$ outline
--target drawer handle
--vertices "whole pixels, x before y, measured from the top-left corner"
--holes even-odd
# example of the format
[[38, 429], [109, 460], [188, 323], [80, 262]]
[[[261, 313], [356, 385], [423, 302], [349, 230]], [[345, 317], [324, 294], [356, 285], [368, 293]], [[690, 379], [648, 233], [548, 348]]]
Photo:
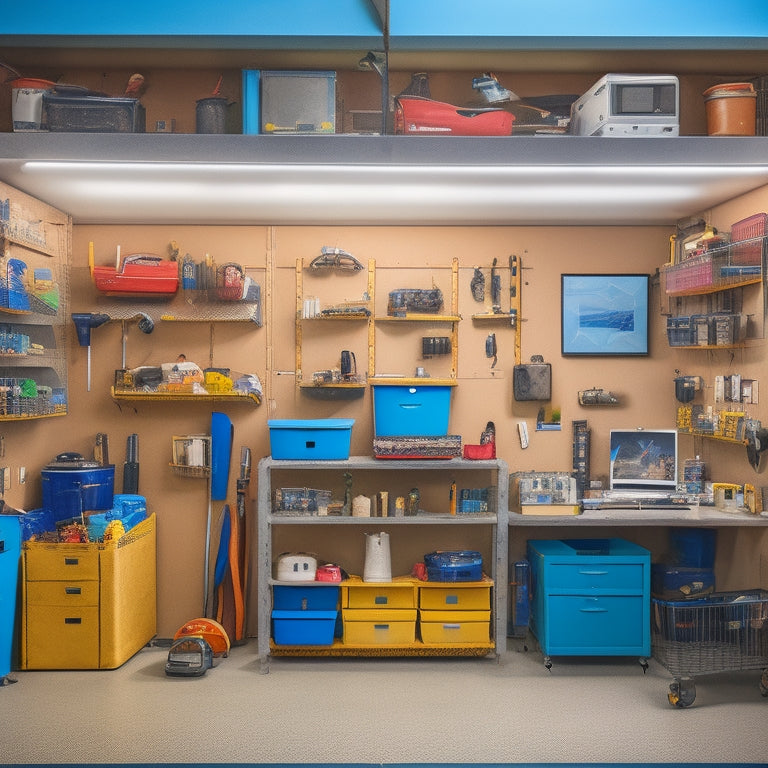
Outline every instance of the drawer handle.
[[70, 595], [79, 595], [83, 592], [82, 591], [80, 587], [66, 587], [65, 590], [65, 594]]
[[445, 603], [450, 605], [451, 604], [455, 605], [459, 603], [458, 595], [448, 595], [447, 597], [446, 595]]
[[446, 630], [458, 630], [462, 627], [461, 626], [460, 624], [443, 624], [442, 627]]
[[389, 624], [375, 624], [373, 629], [380, 630], [388, 630], [389, 628]]
[[78, 625], [82, 623], [82, 619], [79, 617], [69, 617], [64, 619], [64, 623], [66, 624], [73, 625]]
[[582, 575], [604, 575], [608, 574], [608, 570], [581, 570], [578, 572]]
[[375, 604], [387, 604], [388, 602], [388, 598], [385, 594], [381, 596], [375, 596], [374, 601]]
[[585, 608], [581, 608], [580, 610], [581, 612], [585, 612], [598, 613], [607, 612], [607, 608], [593, 607], [587, 607]]
[[79, 563], [79, 558], [69, 558], [65, 557], [64, 562], [65, 565], [78, 565]]

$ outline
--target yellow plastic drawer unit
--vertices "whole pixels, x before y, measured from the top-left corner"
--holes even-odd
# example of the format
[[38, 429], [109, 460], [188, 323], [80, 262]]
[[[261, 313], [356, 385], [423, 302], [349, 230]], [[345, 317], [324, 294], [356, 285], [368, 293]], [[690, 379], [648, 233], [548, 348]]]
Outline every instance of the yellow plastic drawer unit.
[[24, 569], [20, 652], [22, 669], [110, 669], [120, 666], [144, 646], [156, 634], [156, 550], [155, 515], [151, 516], [133, 528], [113, 546], [95, 544], [66, 544], [24, 542]]
[[374, 609], [363, 609], [353, 610], [347, 609], [342, 612], [343, 630], [343, 643], [347, 645], [384, 646], [413, 645], [416, 639], [416, 623], [417, 613], [416, 609], [387, 609], [382, 610]]
[[450, 611], [465, 610], [491, 610], [491, 590], [493, 583], [491, 579], [486, 579], [481, 582], [465, 582], [448, 584], [437, 582], [422, 582], [419, 587], [419, 608], [429, 610], [446, 610]]
[[353, 609], [413, 609], [417, 607], [416, 583], [412, 578], [395, 579], [391, 582], [383, 583], [364, 582], [358, 578], [354, 577], [342, 584], [342, 607]]
[[27, 581], [59, 581], [63, 580], [82, 581], [90, 580], [99, 581], [99, 552], [96, 546], [89, 544], [46, 544], [34, 542], [34, 547], [25, 546], [25, 572]]
[[419, 626], [422, 643], [430, 645], [485, 644], [490, 643], [490, 610], [459, 610], [453, 611], [419, 610]]

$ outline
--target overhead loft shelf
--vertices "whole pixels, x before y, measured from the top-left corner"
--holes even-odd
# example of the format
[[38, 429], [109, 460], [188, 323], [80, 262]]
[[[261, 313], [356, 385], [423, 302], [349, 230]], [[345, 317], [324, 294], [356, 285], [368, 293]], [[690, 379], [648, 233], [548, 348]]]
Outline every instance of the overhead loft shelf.
[[136, 134], [18, 133], [0, 135], [0, 179], [72, 215], [75, 224], [263, 224], [374, 225], [378, 224], [457, 225], [668, 225], [768, 183], [768, 137], [706, 137], [618, 138], [563, 136], [476, 137], [165, 135]]

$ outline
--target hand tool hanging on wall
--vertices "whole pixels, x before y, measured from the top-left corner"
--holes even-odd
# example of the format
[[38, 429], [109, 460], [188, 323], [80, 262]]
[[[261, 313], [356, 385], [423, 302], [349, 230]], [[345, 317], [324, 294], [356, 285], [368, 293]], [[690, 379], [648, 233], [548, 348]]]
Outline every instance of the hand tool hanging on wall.
[[233, 436], [233, 424], [227, 415], [219, 412], [211, 412], [211, 473], [210, 478], [206, 530], [204, 565], [204, 595], [203, 612], [205, 616], [209, 616], [210, 568], [210, 563], [212, 528], [212, 501], [226, 501]]
[[98, 327], [112, 319], [106, 314], [82, 313], [72, 313], [71, 317], [76, 328], [79, 345], [87, 347], [87, 391], [91, 390], [91, 329]]
[[126, 458], [123, 471], [123, 494], [138, 494], [139, 482], [138, 440], [138, 435], [134, 433], [128, 436], [126, 448]]
[[491, 368], [495, 367], [497, 363], [497, 345], [495, 333], [491, 333], [486, 337], [485, 347], [486, 357], [493, 360]]
[[485, 277], [480, 268], [476, 267], [475, 266], [473, 276], [470, 283], [470, 287], [473, 298], [476, 302], [483, 302], [485, 294], [484, 291], [485, 281]]
[[497, 271], [497, 259], [494, 258], [491, 271], [491, 290], [492, 310], [495, 315], [501, 312], [501, 278]]

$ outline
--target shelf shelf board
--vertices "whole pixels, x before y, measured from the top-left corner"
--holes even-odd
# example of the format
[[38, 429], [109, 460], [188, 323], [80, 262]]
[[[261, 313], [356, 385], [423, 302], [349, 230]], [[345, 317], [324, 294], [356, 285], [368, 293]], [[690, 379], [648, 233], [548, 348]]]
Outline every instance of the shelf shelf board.
[[317, 384], [311, 382], [299, 383], [299, 388], [303, 395], [313, 399], [322, 400], [348, 400], [359, 399], [364, 396], [367, 386], [365, 383], [339, 383]]
[[375, 317], [375, 322], [403, 322], [432, 323], [449, 323], [458, 322], [463, 318], [459, 315], [446, 315], [423, 313], [409, 313], [404, 316], [396, 316], [384, 315]]
[[678, 434], [683, 435], [689, 435], [693, 437], [700, 437], [721, 442], [745, 446], [747, 445], [747, 441], [701, 432], [682, 429], [678, 429]]
[[496, 651], [494, 642], [473, 644], [469, 643], [443, 644], [427, 644], [417, 641], [408, 644], [392, 645], [365, 645], [344, 643], [335, 639], [332, 645], [324, 646], [313, 645], [301, 646], [279, 646], [270, 639], [270, 655], [275, 656], [372, 656], [376, 657], [397, 656], [484, 656]]
[[386, 385], [399, 386], [458, 386], [458, 380], [449, 378], [415, 377], [377, 376], [368, 378], [369, 385], [386, 386]]
[[758, 284], [762, 282], [762, 275], [757, 275], [734, 282], [730, 282], [726, 284], [714, 284], [712, 285], [686, 289], [682, 290], [666, 291], [666, 295], [670, 297], [677, 297], [707, 295], [727, 291], [750, 285]]
[[145, 402], [159, 401], [166, 402], [170, 401], [187, 402], [247, 402], [257, 405], [261, 405], [261, 398], [254, 393], [207, 393], [203, 394], [191, 393], [136, 392], [116, 391], [114, 386], [111, 390], [111, 395], [114, 400], [122, 401]]
[[68, 415], [66, 411], [47, 414], [23, 415], [0, 415], [0, 421], [4, 422], [19, 421], [25, 421], [37, 419], [44, 419]]
[[712, 507], [692, 507], [678, 510], [619, 508], [584, 511], [581, 515], [549, 517], [523, 515], [516, 512], [510, 512], [508, 522], [510, 527], [603, 527], [607, 526], [628, 527], [661, 526], [690, 527], [734, 527], [747, 526], [768, 527], [768, 516], [747, 514], [722, 512]]
[[315, 524], [350, 525], [435, 525], [488, 525], [497, 523], [497, 516], [493, 514], [469, 514], [429, 513], [413, 516], [363, 517], [341, 516], [296, 515], [271, 513], [269, 517], [271, 525], [311, 525]]

